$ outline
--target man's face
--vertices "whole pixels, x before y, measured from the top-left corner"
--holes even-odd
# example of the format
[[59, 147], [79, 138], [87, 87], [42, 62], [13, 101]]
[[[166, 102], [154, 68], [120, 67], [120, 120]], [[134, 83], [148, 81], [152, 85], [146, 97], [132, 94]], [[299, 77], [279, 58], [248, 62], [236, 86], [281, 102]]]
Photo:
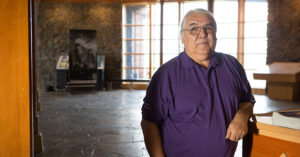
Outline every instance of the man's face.
[[[183, 30], [197, 30], [195, 31], [183, 31], [181, 35], [182, 41], [184, 45], [186, 52], [190, 55], [194, 57], [201, 55], [208, 55], [214, 52], [215, 47], [216, 43], [216, 35], [215, 26], [212, 20], [207, 17], [206, 15], [202, 15], [198, 13], [193, 13], [195, 14], [190, 14], [186, 19]], [[203, 29], [203, 28], [207, 28], [208, 29]]]

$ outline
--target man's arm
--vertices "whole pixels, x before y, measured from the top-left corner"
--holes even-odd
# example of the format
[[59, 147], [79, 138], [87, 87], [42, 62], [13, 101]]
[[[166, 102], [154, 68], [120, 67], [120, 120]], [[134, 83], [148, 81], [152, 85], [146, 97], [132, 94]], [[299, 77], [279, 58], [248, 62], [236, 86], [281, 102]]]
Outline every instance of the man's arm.
[[226, 139], [228, 139], [232, 141], [237, 141], [241, 139], [247, 134], [248, 130], [248, 121], [251, 117], [253, 113], [253, 104], [249, 102], [244, 102], [239, 104], [239, 107], [237, 112], [230, 124], [229, 124], [226, 135]]
[[162, 157], [166, 156], [164, 154], [161, 137], [160, 132], [158, 127], [155, 123], [142, 119], [141, 124], [141, 126], [143, 131], [145, 144], [147, 149], [150, 156], [151, 157]]

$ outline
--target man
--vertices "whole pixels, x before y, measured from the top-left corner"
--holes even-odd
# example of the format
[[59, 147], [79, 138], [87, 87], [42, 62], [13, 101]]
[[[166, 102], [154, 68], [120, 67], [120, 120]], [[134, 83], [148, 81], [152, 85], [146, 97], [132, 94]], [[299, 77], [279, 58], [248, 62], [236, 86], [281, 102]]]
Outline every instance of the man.
[[252, 114], [253, 106], [255, 102], [244, 69], [234, 57], [222, 53], [218, 53], [214, 51], [216, 43], [216, 23], [211, 13], [202, 9], [196, 9], [187, 13], [183, 20], [181, 27], [181, 38], [186, 50], [159, 68], [152, 78], [151, 82], [147, 90], [142, 109], [142, 120], [141, 124], [143, 131], [145, 143], [150, 156], [157, 157], [167, 156], [170, 157], [233, 157], [238, 141], [246, 135], [248, 121]]

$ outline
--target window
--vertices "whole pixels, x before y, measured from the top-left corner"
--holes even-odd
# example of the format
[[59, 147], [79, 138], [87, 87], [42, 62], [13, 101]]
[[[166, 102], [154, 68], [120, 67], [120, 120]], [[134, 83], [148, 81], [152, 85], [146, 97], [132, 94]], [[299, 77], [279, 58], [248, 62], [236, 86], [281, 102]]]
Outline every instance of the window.
[[149, 45], [150, 41], [149, 32], [149, 5], [131, 5], [129, 6], [124, 6], [123, 13], [124, 17], [123, 20], [123, 78], [131, 79], [144, 78], [149, 78]]
[[215, 0], [214, 5], [214, 16], [217, 23], [217, 32], [216, 34], [217, 38], [216, 51], [232, 55], [232, 56], [237, 57], [237, 47], [238, 17], [238, 0]]
[[[123, 71], [122, 77], [126, 79], [141, 79], [150, 78], [161, 65], [160, 60], [160, 53], [161, 49], [160, 45], [161, 39], [161, 12], [161, 7], [160, 3], [151, 3], [147, 4], [127, 4], [123, 5], [123, 19], [122, 23], [123, 33]], [[163, 45], [163, 54], [162, 56], [163, 64], [179, 54], [183, 49], [180, 38], [180, 23], [181, 19], [185, 14], [188, 11], [192, 9], [201, 7], [207, 9], [207, 1], [198, 1], [196, 2], [165, 2], [163, 6], [164, 7], [163, 18], [163, 37], [162, 41]]]
[[244, 67], [247, 73], [247, 76], [252, 87], [253, 88], [265, 88], [266, 84], [266, 80], [253, 80], [253, 73], [259, 69], [266, 67], [267, 43], [267, 25], [268, 7], [267, 0], [245, 0], [245, 16], [244, 51]]
[[164, 4], [163, 23], [163, 63], [167, 62], [168, 61], [178, 55], [180, 49], [179, 46], [179, 21], [179, 3], [174, 2], [174, 3], [169, 2], [171, 3], [166, 3]]
[[[189, 10], [196, 8], [208, 9], [208, 2], [204, 0], [197, 1], [163, 2], [163, 26], [161, 27], [161, 3], [133, 4], [123, 4], [123, 78], [132, 79], [147, 78], [151, 78], [160, 65], [168, 61], [182, 52], [184, 48], [180, 39], [180, 24], [183, 17]], [[245, 69], [251, 85], [254, 87], [265, 88], [265, 82], [261, 81], [253, 80], [253, 72], [266, 65], [266, 59], [267, 39], [266, 35], [267, 25], [267, 0], [214, 0], [214, 16], [217, 23], [217, 42], [216, 51], [229, 54], [237, 58], [238, 54], [244, 56], [239, 58]], [[244, 34], [238, 35], [238, 27], [244, 25]], [[239, 11], [245, 14], [243, 22], [239, 18]], [[238, 43], [244, 43], [243, 49], [238, 51]], [[239, 8], [240, 2], [245, 2], [245, 9]], [[161, 28], [163, 32], [161, 40]]]
[[181, 13], [182, 17], [181, 15], [181, 21], [183, 17], [188, 11], [189, 11], [193, 9], [200, 8], [206, 9], [208, 8], [208, 4], [207, 1], [187, 1], [185, 2], [184, 2], [180, 5], [182, 5]]
[[161, 15], [161, 7], [159, 3], [157, 3], [151, 5], [151, 25], [152, 23], [151, 32], [152, 36], [151, 37], [151, 67], [152, 67], [151, 71], [151, 75], [153, 75], [160, 66], [160, 37], [161, 29], [160, 31]]

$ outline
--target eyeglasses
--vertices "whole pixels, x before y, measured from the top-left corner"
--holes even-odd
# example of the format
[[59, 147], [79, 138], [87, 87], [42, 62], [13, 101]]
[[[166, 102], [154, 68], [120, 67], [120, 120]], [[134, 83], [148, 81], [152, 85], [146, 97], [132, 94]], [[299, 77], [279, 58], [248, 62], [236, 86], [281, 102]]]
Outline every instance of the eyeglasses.
[[182, 29], [181, 32], [184, 31], [189, 31], [191, 35], [196, 35], [200, 34], [201, 29], [204, 29], [202, 30], [206, 33], [212, 33], [216, 31], [216, 28], [212, 26], [206, 26], [202, 27], [201, 26], [197, 27], [194, 27], [190, 29]]

